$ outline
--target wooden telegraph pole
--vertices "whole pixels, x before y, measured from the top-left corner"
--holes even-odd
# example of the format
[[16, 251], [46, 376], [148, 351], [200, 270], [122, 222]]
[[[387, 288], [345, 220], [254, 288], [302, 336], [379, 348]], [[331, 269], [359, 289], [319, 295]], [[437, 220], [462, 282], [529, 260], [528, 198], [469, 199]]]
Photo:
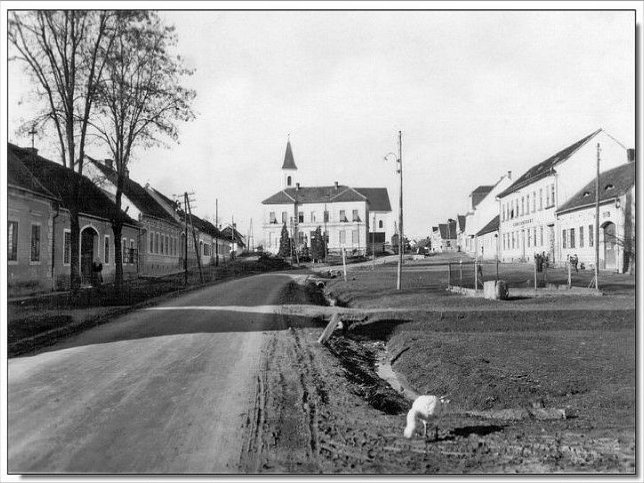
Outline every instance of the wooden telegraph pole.
[[[190, 220], [190, 224], [192, 228], [193, 239], [195, 251], [200, 277], [201, 284], [204, 282], [203, 278], [203, 274], [201, 260], [201, 255], [199, 249], [199, 245], [197, 240], [196, 231], [192, 219], [190, 202], [187, 191], [184, 195], [185, 197], [185, 204], [187, 208], [186, 219], [189, 215]], [[187, 248], [186, 250], [186, 259], [187, 257]], [[186, 231], [187, 229], [187, 222], [186, 224]], [[186, 243], [187, 241], [187, 235], [186, 237]], [[186, 278], [187, 276], [187, 270], [186, 272]]]
[[400, 185], [399, 208], [399, 261], [397, 275], [397, 290], [401, 290], [402, 276], [402, 269], [404, 245], [403, 241], [404, 237], [403, 224], [403, 183], [402, 160], [402, 134], [399, 130], [399, 147], [398, 168], [398, 172], [400, 175]]
[[599, 212], [600, 182], [600, 154], [601, 150], [600, 143], [597, 143], [597, 158], [596, 175], [595, 192], [596, 196], [595, 207], [595, 254], [595, 286], [596, 290], [599, 290], [598, 270], [599, 260]]

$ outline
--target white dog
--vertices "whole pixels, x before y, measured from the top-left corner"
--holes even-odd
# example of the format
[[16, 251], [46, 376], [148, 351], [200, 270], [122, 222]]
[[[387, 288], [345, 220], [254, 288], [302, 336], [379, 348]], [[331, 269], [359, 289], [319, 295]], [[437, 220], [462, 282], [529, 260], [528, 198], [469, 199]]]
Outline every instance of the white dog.
[[[404, 431], [404, 436], [409, 439], [415, 434], [419, 432], [419, 421], [423, 423], [423, 436], [426, 437], [427, 433], [427, 422], [433, 419], [436, 419], [446, 412], [447, 406], [451, 401], [444, 396], [424, 395], [418, 397], [414, 402], [411, 409], [407, 415], [407, 424]], [[436, 424], [435, 429], [435, 439], [438, 439], [438, 428]]]

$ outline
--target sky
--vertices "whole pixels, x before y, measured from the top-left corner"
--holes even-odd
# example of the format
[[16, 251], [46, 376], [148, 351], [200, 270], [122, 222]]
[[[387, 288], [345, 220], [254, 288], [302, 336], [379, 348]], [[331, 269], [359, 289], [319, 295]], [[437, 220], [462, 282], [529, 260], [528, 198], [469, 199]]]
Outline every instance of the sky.
[[[412, 238], [428, 237], [432, 226], [467, 212], [469, 195], [478, 185], [493, 184], [510, 169], [518, 178], [525, 170], [601, 127], [629, 148], [635, 145], [635, 55], [634, 12], [622, 11], [385, 11], [334, 12], [330, 11], [164, 11], [163, 18], [177, 27], [179, 52], [196, 73], [184, 83], [196, 91], [196, 120], [180, 125], [179, 143], [162, 148], [136, 150], [130, 169], [131, 177], [142, 184], [147, 182], [168, 195], [194, 191], [197, 215], [214, 218], [217, 198], [220, 224], [234, 220], [242, 233], [247, 235], [252, 218], [254, 245], [262, 243], [263, 200], [280, 190], [281, 166], [289, 133], [298, 172], [296, 176], [302, 186], [345, 184], [358, 187], [386, 187], [397, 218], [399, 182], [394, 159], [384, 160], [386, 154], [398, 151], [398, 131], [402, 131], [405, 233]], [[15, 128], [33, 112], [33, 95], [21, 65], [9, 61], [8, 82], [9, 142], [30, 146], [30, 138], [19, 135]], [[35, 140], [43, 155], [58, 160], [55, 144], [41, 136]], [[108, 157], [107, 150], [92, 145], [87, 153], [98, 158]]]

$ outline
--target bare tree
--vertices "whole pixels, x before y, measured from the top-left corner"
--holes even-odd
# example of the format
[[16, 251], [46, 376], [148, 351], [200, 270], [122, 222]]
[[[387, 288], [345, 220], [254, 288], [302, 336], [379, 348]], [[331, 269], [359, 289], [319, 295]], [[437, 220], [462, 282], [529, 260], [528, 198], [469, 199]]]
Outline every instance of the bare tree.
[[181, 58], [172, 53], [178, 41], [173, 26], [164, 25], [157, 13], [149, 11], [122, 11], [117, 13], [119, 21], [113, 45], [107, 59], [105, 74], [98, 85], [96, 110], [91, 120], [92, 127], [108, 148], [114, 159], [117, 211], [111, 220], [115, 243], [115, 260], [116, 266], [115, 283], [117, 290], [121, 288], [123, 277], [121, 237], [123, 221], [118, 215], [120, 211], [124, 184], [128, 174], [133, 152], [137, 147], [148, 147], [164, 144], [163, 139], [178, 141], [177, 121], [188, 121], [195, 118], [190, 106], [196, 92], [181, 86], [183, 79], [194, 72], [185, 67]]
[[[42, 112], [34, 120], [53, 122], [60, 146], [61, 161], [64, 166], [82, 175], [87, 132], [98, 82], [101, 78], [108, 52], [111, 48], [114, 14], [107, 11], [61, 10], [41, 10], [35, 11], [14, 12], [10, 15], [8, 33], [9, 40], [16, 53], [12, 58], [25, 62], [26, 69], [46, 99]], [[80, 235], [79, 215], [81, 176], [69, 187], [72, 191], [72, 203], [69, 207], [71, 231], [71, 287], [74, 292], [80, 287], [79, 239]]]

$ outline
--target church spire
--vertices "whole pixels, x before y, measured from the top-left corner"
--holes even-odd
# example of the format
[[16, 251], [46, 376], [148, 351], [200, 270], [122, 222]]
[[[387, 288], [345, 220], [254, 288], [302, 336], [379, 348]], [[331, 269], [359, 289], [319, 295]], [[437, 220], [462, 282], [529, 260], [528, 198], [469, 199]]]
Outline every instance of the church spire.
[[295, 164], [291, 146], [290, 141], [290, 133], [287, 140], [286, 152], [285, 153], [284, 160], [282, 169], [298, 170]]

